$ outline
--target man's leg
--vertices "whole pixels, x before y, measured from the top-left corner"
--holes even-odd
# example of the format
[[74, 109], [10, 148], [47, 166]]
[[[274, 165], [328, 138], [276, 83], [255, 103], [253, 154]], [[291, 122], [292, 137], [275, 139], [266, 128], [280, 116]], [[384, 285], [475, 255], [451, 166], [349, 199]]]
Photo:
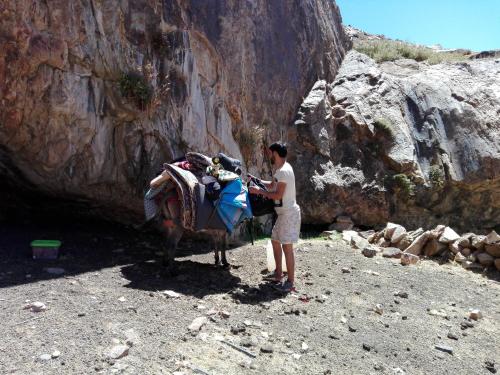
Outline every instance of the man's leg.
[[276, 266], [275, 273], [275, 277], [277, 281], [281, 281], [282, 275], [283, 275], [282, 268], [282, 247], [280, 242], [276, 240], [271, 240], [272, 244], [274, 257]]
[[290, 281], [293, 285], [294, 281], [295, 262], [293, 248], [293, 244], [284, 244], [282, 245], [285, 256], [285, 258], [288, 276], [288, 281]]

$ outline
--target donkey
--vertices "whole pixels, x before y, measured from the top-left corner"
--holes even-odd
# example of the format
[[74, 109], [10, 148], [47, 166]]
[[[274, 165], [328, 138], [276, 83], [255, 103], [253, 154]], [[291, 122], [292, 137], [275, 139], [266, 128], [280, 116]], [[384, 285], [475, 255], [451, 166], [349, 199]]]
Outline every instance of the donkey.
[[[164, 273], [167, 276], [172, 276], [178, 274], [178, 268], [175, 262], [175, 256], [179, 242], [185, 232], [192, 232], [183, 228], [178, 218], [180, 213], [174, 209], [169, 209], [167, 200], [161, 207], [161, 212], [154, 221], [157, 228], [162, 234], [164, 238], [163, 251], [164, 255], [163, 264], [165, 268]], [[210, 239], [210, 243], [214, 250], [214, 262], [216, 267], [221, 267], [227, 270], [230, 266], [226, 257], [226, 252], [228, 240], [228, 234], [226, 230], [218, 229], [200, 230], [194, 233], [204, 233], [208, 235]]]

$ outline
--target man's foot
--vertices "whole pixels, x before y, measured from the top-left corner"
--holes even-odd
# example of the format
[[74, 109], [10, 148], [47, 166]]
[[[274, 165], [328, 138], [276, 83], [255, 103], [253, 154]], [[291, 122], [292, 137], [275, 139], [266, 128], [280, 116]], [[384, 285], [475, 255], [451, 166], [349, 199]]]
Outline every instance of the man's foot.
[[283, 274], [277, 274], [274, 272], [273, 272], [266, 274], [263, 278], [264, 280], [276, 283], [280, 283], [282, 282]]
[[296, 290], [293, 283], [288, 280], [286, 280], [283, 284], [274, 286], [275, 289], [283, 293], [297, 292], [296, 291]]

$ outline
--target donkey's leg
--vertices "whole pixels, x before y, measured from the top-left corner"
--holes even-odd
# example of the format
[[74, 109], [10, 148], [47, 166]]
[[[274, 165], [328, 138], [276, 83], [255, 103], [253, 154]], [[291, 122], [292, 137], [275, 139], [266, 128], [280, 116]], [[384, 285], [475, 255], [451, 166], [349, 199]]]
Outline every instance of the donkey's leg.
[[222, 255], [222, 264], [223, 268], [228, 268], [231, 266], [230, 265], [227, 260], [226, 256], [227, 244], [228, 240], [228, 236], [227, 232], [224, 231], [221, 235], [221, 239]]
[[215, 235], [211, 233], [211, 237], [210, 235], [211, 240], [210, 242], [214, 250], [214, 262], [215, 266], [218, 266], [220, 263], [220, 257], [218, 245], [217, 240]]
[[164, 262], [165, 268], [164, 273], [169, 276], [174, 275], [178, 273], [177, 266], [175, 262], [175, 256], [178, 244], [181, 238], [183, 233], [183, 229], [178, 226], [174, 226], [165, 230], [165, 239]]

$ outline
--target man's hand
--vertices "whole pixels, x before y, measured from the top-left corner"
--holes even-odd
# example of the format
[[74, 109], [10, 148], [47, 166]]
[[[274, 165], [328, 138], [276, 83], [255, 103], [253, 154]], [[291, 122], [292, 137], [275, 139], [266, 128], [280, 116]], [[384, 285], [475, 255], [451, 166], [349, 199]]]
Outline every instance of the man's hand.
[[263, 192], [263, 190], [256, 186], [250, 186], [249, 189], [249, 193], [252, 194], [262, 194]]

